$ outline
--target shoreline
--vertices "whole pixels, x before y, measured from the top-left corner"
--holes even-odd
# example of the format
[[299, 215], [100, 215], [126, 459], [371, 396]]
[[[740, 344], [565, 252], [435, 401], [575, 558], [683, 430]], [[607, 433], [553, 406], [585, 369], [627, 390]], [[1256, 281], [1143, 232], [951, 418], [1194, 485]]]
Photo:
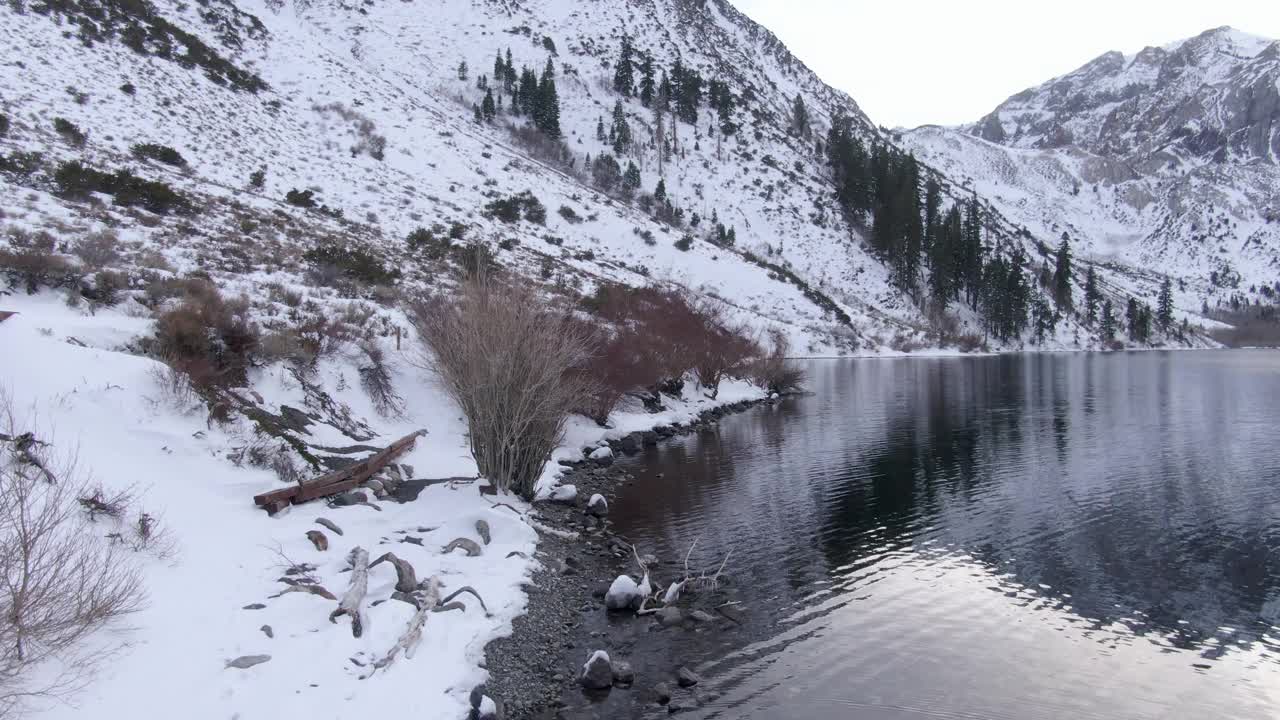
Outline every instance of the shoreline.
[[[498, 702], [503, 720], [557, 717], [565, 691], [577, 688], [578, 666], [566, 666], [561, 660], [565, 649], [578, 650], [583, 657], [596, 648], [574, 647], [571, 640], [585, 613], [604, 613], [604, 593], [619, 574], [633, 574], [636, 570], [629, 540], [613, 532], [607, 519], [596, 519], [586, 512], [586, 502], [594, 493], [603, 495], [611, 507], [618, 489], [635, 478], [623, 467], [584, 459], [569, 466], [560, 479], [563, 484], [574, 484], [578, 492], [572, 504], [542, 499], [534, 505], [540, 523], [560, 532], [539, 534], [534, 556], [538, 563], [524, 589], [528, 601], [524, 612], [513, 620], [511, 634], [492, 641], [485, 646], [485, 665], [490, 679], [478, 690]], [[693, 422], [656, 427], [642, 433], [648, 446], [703, 430], [724, 417], [778, 401], [766, 397], [714, 407], [701, 413]], [[625, 438], [608, 442], [617, 454], [627, 454], [629, 444]], [[576, 538], [562, 537], [559, 533], [577, 533]]]

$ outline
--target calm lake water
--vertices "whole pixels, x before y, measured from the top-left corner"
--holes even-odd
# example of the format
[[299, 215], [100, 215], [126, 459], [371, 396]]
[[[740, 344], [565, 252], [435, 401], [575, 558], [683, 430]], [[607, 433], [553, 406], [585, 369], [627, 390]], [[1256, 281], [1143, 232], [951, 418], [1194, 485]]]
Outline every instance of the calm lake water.
[[979, 358], [824, 361], [808, 363], [812, 394], [724, 419], [717, 431], [674, 440], [625, 461], [638, 479], [621, 489], [611, 516], [617, 530], [665, 561], [664, 583], [695, 539], [694, 566], [714, 566], [729, 551], [730, 599], [742, 602], [741, 624], [723, 621], [714, 628], [663, 628], [648, 619], [591, 619], [580, 631], [608, 634], [615, 651], [637, 665], [637, 688], [604, 699], [570, 698], [569, 717], [660, 717], [667, 711], [649, 701], [646, 690], [684, 663], [703, 676], [692, 718], [1280, 718], [1280, 352], [1235, 352], [1021, 355]]

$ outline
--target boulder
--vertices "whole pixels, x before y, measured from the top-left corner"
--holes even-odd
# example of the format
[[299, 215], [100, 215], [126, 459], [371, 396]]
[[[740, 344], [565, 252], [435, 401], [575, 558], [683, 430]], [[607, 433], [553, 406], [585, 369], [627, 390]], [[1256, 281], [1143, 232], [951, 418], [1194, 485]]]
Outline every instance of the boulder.
[[659, 682], [653, 689], [656, 697], [656, 701], [660, 704], [667, 704], [671, 699], [671, 690], [668, 684], [664, 682]]
[[584, 665], [578, 681], [585, 688], [599, 690], [612, 687], [613, 679], [613, 670], [609, 656], [605, 651], [599, 650], [593, 653]]
[[566, 484], [557, 486], [551, 490], [548, 499], [552, 502], [567, 504], [571, 504], [575, 502], [578, 494], [576, 486], [572, 484]]
[[593, 516], [602, 518], [608, 514], [608, 504], [606, 500], [602, 495], [597, 493], [592, 495], [588, 501], [587, 506], [587, 512]]
[[620, 575], [613, 582], [606, 593], [605, 598], [606, 610], [626, 610], [638, 607], [643, 598], [639, 585], [630, 576]]
[[694, 610], [689, 614], [689, 618], [700, 623], [707, 623], [712, 622], [716, 619], [712, 615], [702, 610]]
[[270, 660], [272, 656], [263, 654], [261, 655], [247, 655], [238, 657], [226, 663], [225, 668], [247, 669], [256, 665], [264, 663]]
[[684, 619], [684, 615], [680, 608], [673, 606], [669, 606], [661, 608], [656, 615], [662, 625], [669, 627], [678, 625], [682, 623]]
[[615, 685], [624, 686], [630, 686], [634, 681], [635, 676], [634, 671], [630, 663], [623, 661], [618, 661], [613, 663], [612, 671], [613, 673], [613, 681]]
[[700, 682], [700, 678], [697, 674], [682, 665], [677, 671], [676, 675], [679, 686], [683, 688], [693, 687]]
[[642, 436], [639, 432], [629, 434], [618, 441], [618, 447], [622, 452], [630, 455], [639, 451], [642, 441]]
[[613, 449], [607, 446], [602, 446], [589, 454], [589, 459], [603, 466], [608, 466], [612, 464], [614, 459]]

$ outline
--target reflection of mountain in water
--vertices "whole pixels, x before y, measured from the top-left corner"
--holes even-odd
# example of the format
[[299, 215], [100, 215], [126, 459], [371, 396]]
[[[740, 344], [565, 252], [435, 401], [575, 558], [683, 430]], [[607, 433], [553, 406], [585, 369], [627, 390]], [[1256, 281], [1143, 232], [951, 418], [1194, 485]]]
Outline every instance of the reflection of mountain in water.
[[1063, 599], [1074, 613], [1103, 626], [1120, 620], [1134, 633], [1156, 632], [1176, 646], [1200, 649], [1207, 658], [1258, 641], [1275, 618], [1280, 586], [1280, 498], [1273, 485], [1280, 463], [1273, 446], [1280, 382], [1270, 356], [1211, 354], [1188, 355], [1042, 356], [816, 363], [811, 370], [816, 395], [722, 421], [719, 434], [696, 436], [643, 458], [642, 480], [618, 502], [620, 531], [678, 554], [697, 536], [703, 563], [735, 547], [732, 569], [761, 602], [800, 600], [843, 575], [875, 564], [890, 550], [911, 548], [964, 552], [1027, 587]]

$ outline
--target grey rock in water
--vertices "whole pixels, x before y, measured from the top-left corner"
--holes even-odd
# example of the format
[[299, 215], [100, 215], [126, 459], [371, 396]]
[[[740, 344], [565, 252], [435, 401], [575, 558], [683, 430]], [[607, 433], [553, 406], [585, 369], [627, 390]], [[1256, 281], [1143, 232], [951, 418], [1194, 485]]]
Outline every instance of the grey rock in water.
[[701, 679], [698, 675], [686, 667], [682, 666], [676, 672], [678, 686], [685, 688], [692, 687], [698, 684]]
[[660, 704], [666, 704], [670, 702], [672, 696], [670, 687], [666, 682], [661, 682], [656, 684], [653, 689], [656, 697], [656, 701]]
[[689, 614], [689, 618], [700, 623], [707, 623], [714, 622], [715, 618], [710, 614], [702, 610], [694, 610]]
[[225, 667], [229, 668], [246, 669], [266, 662], [272, 659], [270, 655], [261, 654], [263, 655], [247, 655], [238, 657], [226, 663]]
[[612, 687], [613, 681], [613, 669], [608, 654], [603, 651], [596, 651], [590, 657], [584, 666], [578, 682], [585, 688], [598, 690]]
[[682, 623], [684, 619], [684, 615], [680, 608], [673, 606], [669, 606], [660, 609], [657, 613], [657, 617], [662, 624], [669, 627], [678, 625]]
[[589, 500], [587, 506], [587, 512], [593, 516], [602, 518], [608, 514], [608, 504], [606, 499], [600, 494], [593, 494]]
[[618, 661], [613, 663], [613, 681], [615, 685], [624, 686], [629, 686], [634, 682], [635, 674], [631, 664], [625, 661]]

